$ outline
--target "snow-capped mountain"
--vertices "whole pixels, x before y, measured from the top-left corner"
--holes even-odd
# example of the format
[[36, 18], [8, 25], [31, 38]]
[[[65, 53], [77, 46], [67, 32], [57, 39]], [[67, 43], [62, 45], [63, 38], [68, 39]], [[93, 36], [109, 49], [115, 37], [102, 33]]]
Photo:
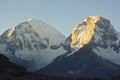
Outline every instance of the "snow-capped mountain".
[[74, 27], [71, 35], [66, 39], [65, 43], [65, 47], [68, 51], [67, 53], [62, 55], [58, 57], [49, 65], [39, 70], [38, 73], [43, 73], [49, 75], [74, 77], [92, 77], [105, 78], [109, 78], [111, 77], [120, 75], [120, 33], [116, 31], [112, 25], [111, 24], [109, 20], [99, 16], [89, 16], [89, 17], [82, 22], [83, 23], [78, 24]]
[[29, 70], [34, 71], [43, 67], [44, 67], [49, 64], [57, 57], [60, 55], [65, 53], [66, 52], [62, 45], [64, 42], [66, 38], [62, 34], [52, 27], [45, 23], [44, 22], [32, 19], [30, 19], [26, 21], [21, 23], [18, 25], [9, 29], [3, 33], [0, 37], [0, 49], [1, 53], [4, 53], [9, 59], [15, 63], [19, 64], [25, 67]]
[[85, 21], [75, 26], [72, 32], [71, 41], [70, 46], [74, 48], [75, 47], [80, 48], [86, 45], [90, 45], [90, 48], [91, 46], [93, 52], [94, 52], [99, 56], [100, 56], [105, 59], [117, 64], [120, 65], [120, 50], [119, 52], [120, 44], [120, 33], [116, 31], [112, 25], [111, 25], [110, 21], [102, 17], [96, 16], [90, 16], [85, 20], [83, 20]]
[[[110, 23], [110, 21], [104, 18], [96, 16], [91, 16], [86, 19], [88, 20], [85, 20], [86, 26], [87, 24], [86, 29], [85, 29], [84, 25], [84, 21], [82, 24], [78, 24], [74, 29], [76, 30], [73, 30], [72, 35], [72, 36], [77, 35], [76, 39], [77, 37], [76, 41], [74, 39], [76, 38], [72, 39], [71, 46], [80, 47], [88, 44], [88, 42], [90, 46], [91, 45], [93, 52], [95, 52], [98, 56], [102, 56], [101, 57], [117, 64], [120, 64], [120, 54], [119, 50], [120, 50], [119, 48], [120, 44], [120, 33], [117, 32]], [[110, 53], [108, 54], [105, 53]], [[94, 22], [95, 20], [95, 24]], [[84, 28], [85, 30], [83, 30]], [[75, 41], [75, 43], [73, 42]], [[80, 25], [82, 26], [79, 26]], [[91, 27], [92, 26], [94, 27]], [[80, 31], [77, 31], [78, 30]], [[80, 33], [77, 33], [78, 32]]]
[[0, 37], [0, 52], [7, 56], [9, 60], [17, 64], [19, 64], [31, 71], [35, 71], [38, 73], [54, 76], [75, 77], [88, 77], [105, 78], [109, 78], [114, 77], [120, 75], [120, 33], [116, 31], [112, 25], [109, 20], [99, 16], [89, 16], [89, 17], [82, 22], [82, 23], [78, 24], [74, 27], [72, 32], [70, 36], [66, 39], [62, 34], [52, 27], [45, 23], [41, 21], [30, 19], [16, 26], [9, 29], [3, 33]]

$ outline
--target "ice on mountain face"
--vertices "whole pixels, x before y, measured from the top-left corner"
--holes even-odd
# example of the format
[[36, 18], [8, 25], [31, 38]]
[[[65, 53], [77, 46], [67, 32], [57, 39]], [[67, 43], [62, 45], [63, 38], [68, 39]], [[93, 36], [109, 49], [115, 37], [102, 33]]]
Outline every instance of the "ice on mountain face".
[[94, 40], [92, 41], [96, 44], [100, 44], [98, 45], [105, 43], [103, 44], [109, 45], [115, 42], [118, 38], [117, 36], [118, 32], [116, 31], [115, 30], [112, 25], [111, 25], [109, 20], [106, 19], [101, 17], [95, 24], [95, 33], [93, 37]]
[[[85, 46], [85, 45], [89, 45], [87, 46], [91, 47], [92, 51], [97, 55], [103, 58], [104, 59], [105, 59], [116, 64], [120, 65], [120, 48], [119, 50], [120, 42], [120, 37], [119, 39], [120, 33], [117, 32], [111, 24], [110, 21], [102, 17], [98, 16], [90, 16], [81, 23], [75, 26], [73, 29], [71, 36], [71, 41], [70, 45], [73, 49], [77, 50], [76, 48], [80, 49], [81, 48]], [[73, 53], [69, 54], [68, 56], [72, 54], [74, 54], [74, 50]]]
[[22, 50], [18, 51], [16, 51], [16, 56], [23, 60], [27, 61], [31, 61], [34, 63], [34, 67], [33, 65], [28, 65], [30, 66], [26, 68], [31, 71], [35, 71], [46, 66], [51, 63], [54, 59], [60, 55], [64, 54], [66, 51], [62, 48], [64, 47], [61, 47], [59, 48], [55, 50], [54, 50], [50, 48], [38, 50], [33, 50], [31, 51], [27, 49]]
[[10, 30], [9, 28], [7, 35], [8, 41], [11, 41], [12, 39], [12, 34], [14, 31], [15, 30], [13, 26]]
[[120, 65], [120, 52], [118, 55], [118, 52], [117, 54], [115, 50], [114, 52], [114, 49], [110, 47], [109, 47], [105, 49], [101, 47], [97, 47], [93, 49], [93, 52], [99, 56], [106, 60], [108, 60], [116, 64]]
[[89, 43], [94, 34], [94, 28], [95, 24], [99, 18], [98, 16], [92, 16], [88, 17], [86, 20], [85, 19], [83, 23], [76, 25], [72, 32], [71, 40], [72, 38], [72, 40], [70, 44], [71, 47], [76, 47], [80, 48]]
[[100, 17], [100, 18], [95, 24], [95, 31], [92, 39], [91, 42], [93, 48], [92, 49], [93, 52], [104, 59], [114, 63], [120, 65], [120, 53], [119, 44], [120, 40], [118, 36], [120, 35], [113, 27], [110, 23], [110, 21], [104, 18]]
[[104, 59], [114, 63], [118, 65], [120, 65], [120, 48], [119, 50], [120, 43], [119, 45], [120, 41], [120, 40], [118, 36], [120, 35], [116, 30], [115, 32], [115, 30], [108, 20], [107, 20], [103, 18], [101, 18], [95, 25], [95, 33], [92, 40], [91, 41], [92, 45], [93, 43], [95, 44], [91, 46], [94, 46], [92, 50], [93, 52]]
[[118, 36], [118, 32], [116, 31], [115, 30], [111, 24], [110, 25], [110, 21], [104, 18], [97, 16], [89, 16], [88, 18], [84, 20], [85, 21], [75, 26], [72, 32], [71, 37], [71, 41], [70, 46], [73, 48], [77, 47], [78, 48], [82, 48], [83, 46], [89, 44], [87, 43], [91, 43], [99, 45], [103, 45], [107, 44], [105, 45], [110, 45], [118, 39], [117, 34]]
[[[60, 34], [62, 33], [60, 33], [55, 29], [48, 25], [43, 22], [39, 23], [41, 22], [33, 20], [28, 23], [32, 26], [34, 26], [33, 29], [38, 33], [41, 38], [41, 39], [45, 40], [43, 39], [49, 38], [50, 40], [49, 39], [50, 42], [48, 43], [52, 44], [50, 43], [57, 44], [64, 41], [65, 39], [66, 38], [62, 35]], [[45, 27], [40, 27], [42, 26], [44, 26]], [[41, 25], [41, 26], [40, 26], [40, 25]]]
[[[4, 47], [1, 45], [6, 45], [3, 50], [3, 52], [7, 52], [6, 53], [10, 59], [12, 61], [26, 67], [28, 69], [32, 71], [34, 71], [40, 68], [44, 67], [49, 64], [57, 57], [60, 55], [64, 54], [66, 52], [62, 46], [61, 44], [63, 44], [66, 38], [59, 32], [57, 30], [45, 23], [44, 22], [32, 19], [30, 19], [25, 22], [21, 23], [15, 27], [11, 28], [1, 35], [0, 40], [0, 47]], [[60, 46], [52, 50], [51, 46]], [[13, 59], [11, 56], [11, 55], [17, 57]], [[24, 62], [22, 64], [22, 60], [26, 61]], [[18, 63], [19, 62], [21, 63]], [[26, 62], [26, 65], [25, 63]]]

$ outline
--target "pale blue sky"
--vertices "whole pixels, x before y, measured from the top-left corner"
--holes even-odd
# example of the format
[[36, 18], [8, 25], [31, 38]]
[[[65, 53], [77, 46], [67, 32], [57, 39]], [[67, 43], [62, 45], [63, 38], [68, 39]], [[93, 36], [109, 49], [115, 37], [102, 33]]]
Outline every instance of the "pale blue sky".
[[77, 24], [83, 21], [87, 16], [96, 15], [102, 16], [109, 19], [114, 26], [117, 30], [118, 31], [120, 31], [120, 0], [0, 0], [0, 34], [4, 32], [7, 29], [11, 27], [20, 23], [21, 22], [23, 22], [29, 18], [33, 18], [39, 20], [40, 20], [52, 26], [61, 32], [66, 36], [68, 36], [71, 32], [73, 27]]

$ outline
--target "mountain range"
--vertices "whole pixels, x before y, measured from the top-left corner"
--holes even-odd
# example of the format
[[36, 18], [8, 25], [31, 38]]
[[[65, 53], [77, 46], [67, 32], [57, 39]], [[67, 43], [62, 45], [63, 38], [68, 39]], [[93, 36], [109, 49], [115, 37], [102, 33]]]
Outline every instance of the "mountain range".
[[120, 75], [120, 33], [116, 31], [108, 19], [106, 19], [100, 16], [89, 16], [82, 22], [74, 26], [74, 27], [71, 34], [67, 38], [62, 34], [51, 26], [43, 22], [38, 20], [30, 19], [15, 26], [10, 29], [6, 30], [0, 37], [0, 52], [4, 55], [8, 57], [10, 62], [21, 65], [29, 71], [35, 72], [35, 73], [49, 76], [60, 77], [76, 78], [81, 77], [94, 78], [92, 77], [103, 79], [107, 79], [118, 76]]

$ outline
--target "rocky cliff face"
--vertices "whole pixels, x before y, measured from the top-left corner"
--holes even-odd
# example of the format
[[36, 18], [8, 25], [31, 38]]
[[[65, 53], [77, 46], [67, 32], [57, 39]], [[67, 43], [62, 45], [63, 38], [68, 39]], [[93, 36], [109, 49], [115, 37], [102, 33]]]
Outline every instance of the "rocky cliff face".
[[82, 22], [74, 27], [72, 32], [70, 36], [67, 39], [60, 33], [53, 28], [46, 24], [40, 21], [40, 22], [36, 20], [31, 19], [25, 22], [21, 23], [15, 27], [12, 28], [3, 33], [0, 37], [0, 51], [9, 58], [9, 60], [17, 64], [19, 64], [23, 66], [28, 70], [35, 71], [38, 73], [47, 75], [51, 76], [64, 77], [71, 77], [75, 78], [80, 77], [94, 77], [103, 79], [105, 78], [110, 79], [111, 77], [115, 77], [119, 75], [120, 75], [120, 33], [116, 31], [112, 25], [109, 20], [99, 16], [90, 16]]
[[82, 23], [75, 26], [72, 32], [71, 38], [72, 40], [70, 44], [71, 47], [76, 47], [80, 48], [89, 43], [91, 40], [94, 34], [95, 24], [99, 19], [99, 17], [97, 16], [92, 16], [88, 17], [85, 21], [84, 19], [84, 23], [83, 21]]
[[100, 56], [105, 59], [117, 64], [120, 64], [120, 54], [119, 50], [120, 44], [120, 33], [116, 31], [112, 25], [109, 20], [99, 16], [90, 16], [81, 23], [75, 26], [72, 32], [71, 37], [69, 37], [69, 39], [71, 38], [71, 42], [69, 43], [72, 49], [73, 48], [77, 48], [79, 49], [85, 46], [85, 45], [89, 45], [89, 46], [93, 52], [99, 56]]
[[120, 33], [116, 31], [112, 25], [111, 24], [109, 20], [99, 16], [89, 16], [89, 17], [79, 24], [74, 27], [72, 33], [67, 39], [65, 43], [66, 43], [68, 51], [67, 53], [60, 56], [55, 59], [54, 62], [47, 66], [39, 70], [38, 73], [42, 73], [41, 72], [47, 75], [56, 76], [60, 76], [77, 77], [81, 76], [86, 77], [94, 77], [92, 76], [99, 78], [110, 78], [116, 76], [118, 76], [120, 73], [120, 51], [119, 53], [120, 47]]
[[115, 41], [119, 40], [119, 33], [116, 31], [115, 30], [113, 26], [111, 25], [110, 21], [102, 17], [98, 16], [90, 16], [81, 23], [75, 26], [72, 32], [71, 39], [72, 39], [70, 45], [71, 43], [71, 47], [76, 47], [80, 48], [84, 46], [85, 45], [86, 45], [91, 42], [98, 45], [103, 45], [105, 44], [109, 46], [110, 44], [115, 42]]

